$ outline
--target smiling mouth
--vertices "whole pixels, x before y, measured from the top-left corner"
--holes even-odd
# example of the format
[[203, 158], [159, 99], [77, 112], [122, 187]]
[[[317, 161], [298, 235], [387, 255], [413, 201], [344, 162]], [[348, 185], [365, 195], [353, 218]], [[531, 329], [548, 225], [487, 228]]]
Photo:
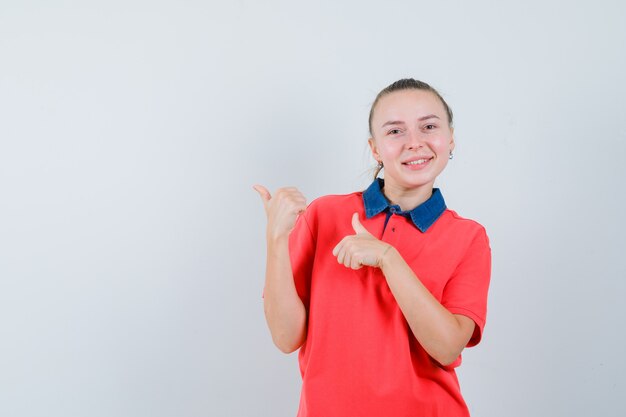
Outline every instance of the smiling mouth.
[[429, 161], [430, 161], [431, 158], [427, 158], [429, 159], [420, 159], [413, 161], [402, 163], [405, 165], [421, 165]]

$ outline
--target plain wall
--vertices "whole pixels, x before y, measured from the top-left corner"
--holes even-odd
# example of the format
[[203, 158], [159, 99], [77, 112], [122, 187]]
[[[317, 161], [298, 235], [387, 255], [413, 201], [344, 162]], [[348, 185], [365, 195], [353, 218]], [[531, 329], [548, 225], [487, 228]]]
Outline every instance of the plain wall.
[[264, 211], [252, 184], [299, 187], [310, 200], [324, 194], [348, 193], [368, 186], [373, 164], [366, 144], [368, 108], [379, 90], [399, 78], [416, 77], [437, 87], [455, 111], [456, 154], [439, 181], [449, 207], [487, 227], [493, 251], [493, 272], [487, 323], [482, 344], [466, 351], [458, 372], [463, 392], [474, 416], [626, 416], [624, 373], [626, 267], [624, 178], [626, 86], [626, 7], [622, 1], [429, 2], [409, 1], [123, 1], [94, 2], [1, 0], [0, 5], [0, 416], [20, 416], [295, 416], [301, 387], [296, 354], [283, 355], [273, 345], [264, 320], [261, 296], [265, 265]]

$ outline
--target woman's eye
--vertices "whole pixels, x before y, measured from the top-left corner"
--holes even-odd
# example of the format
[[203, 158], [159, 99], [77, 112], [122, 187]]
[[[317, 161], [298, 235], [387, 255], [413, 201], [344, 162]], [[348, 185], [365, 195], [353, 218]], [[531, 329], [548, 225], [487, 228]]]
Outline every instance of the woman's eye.
[[427, 130], [431, 130], [436, 128], [436, 125], [432, 124], [428, 124], [430, 125], [426, 125], [425, 127]]
[[394, 135], [400, 133], [400, 130], [398, 129], [390, 129], [392, 130], [388, 131], [388, 134]]

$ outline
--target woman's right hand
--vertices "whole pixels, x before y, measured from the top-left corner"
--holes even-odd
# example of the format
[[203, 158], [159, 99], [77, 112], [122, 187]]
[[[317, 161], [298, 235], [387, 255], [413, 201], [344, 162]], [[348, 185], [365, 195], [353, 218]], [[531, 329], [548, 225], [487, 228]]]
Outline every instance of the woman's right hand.
[[287, 238], [295, 225], [298, 215], [304, 212], [306, 208], [306, 199], [302, 193], [295, 187], [289, 187], [279, 188], [272, 197], [269, 191], [263, 185], [255, 185], [253, 188], [258, 192], [263, 202], [267, 218], [267, 231], [268, 239], [276, 239]]
[[274, 342], [279, 349], [287, 354], [301, 347], [306, 339], [307, 312], [296, 288], [290, 258], [289, 245], [289, 236], [295, 225], [298, 215], [304, 212], [306, 208], [306, 199], [295, 187], [288, 187], [277, 189], [273, 197], [263, 185], [256, 185], [252, 187], [258, 192], [263, 202], [267, 217], [267, 252], [266, 275], [264, 291], [264, 309], [267, 322]]

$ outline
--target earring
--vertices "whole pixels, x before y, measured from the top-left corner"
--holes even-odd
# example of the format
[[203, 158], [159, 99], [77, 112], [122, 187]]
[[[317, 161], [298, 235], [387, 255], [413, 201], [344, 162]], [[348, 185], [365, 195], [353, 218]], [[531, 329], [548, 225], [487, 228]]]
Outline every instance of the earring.
[[449, 158], [451, 160], [452, 160], [454, 156], [452, 151], [450, 151]]
[[378, 161], [378, 169], [382, 169], [384, 166], [382, 161]]

